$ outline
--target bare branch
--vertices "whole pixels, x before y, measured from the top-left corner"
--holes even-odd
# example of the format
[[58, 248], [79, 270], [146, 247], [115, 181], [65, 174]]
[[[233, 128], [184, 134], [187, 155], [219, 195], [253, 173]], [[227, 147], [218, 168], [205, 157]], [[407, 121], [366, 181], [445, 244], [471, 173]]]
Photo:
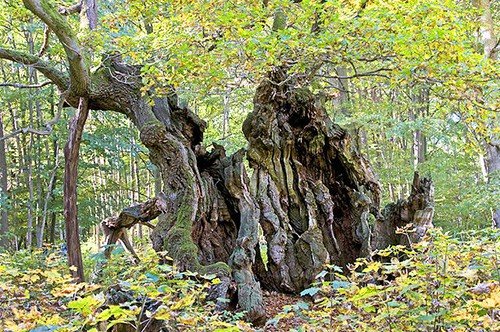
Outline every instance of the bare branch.
[[6, 82], [4, 83], [0, 83], [0, 87], [11, 87], [25, 89], [39, 88], [52, 84], [54, 84], [55, 83], [51, 81], [47, 81], [39, 84], [28, 85], [19, 83], [10, 83]]
[[370, 62], [380, 61], [384, 61], [392, 59], [396, 57], [396, 55], [382, 55], [378, 56], [370, 58], [358, 58], [356, 59], [357, 61]]
[[46, 26], [44, 30], [44, 36], [43, 43], [38, 54], [39, 57], [43, 56], [47, 50], [48, 48], [49, 39], [50, 35], [50, 30], [48, 26]]
[[31, 134], [40, 135], [50, 135], [51, 131], [45, 130], [39, 130], [28, 127], [24, 128], [22, 128], [12, 132], [2, 137], [0, 137], [0, 141], [6, 140], [10, 138], [14, 137], [20, 134], [33, 133]]
[[375, 70], [361, 73], [356, 72], [352, 75], [345, 76], [337, 75], [316, 75], [319, 77], [335, 79], [350, 79], [357, 78], [374, 76], [377, 77], [381, 77], [389, 79], [390, 77], [385, 74], [380, 73], [383, 72], [389, 72], [393, 70], [394, 69], [388, 68], [380, 68]]
[[82, 8], [82, 3], [80, 0], [80, 2], [71, 6], [67, 7], [59, 7], [58, 12], [62, 15], [67, 16], [76, 13], [80, 13], [80, 12]]
[[25, 7], [42, 20], [56, 35], [63, 46], [68, 60], [70, 75], [70, 88], [72, 93], [78, 96], [84, 96], [88, 95], [90, 84], [90, 79], [88, 67], [85, 62], [84, 51], [78, 43], [75, 35], [70, 25], [66, 22], [65, 18], [54, 9], [52, 4], [47, 0], [23, 0]]
[[10, 49], [0, 47], [0, 59], [5, 59], [25, 65], [32, 66], [43, 74], [47, 78], [55, 84], [56, 84], [61, 91], [68, 89], [69, 81], [66, 75], [62, 72], [58, 70], [52, 65], [42, 60], [38, 57], [34, 55]]
[[22, 128], [1, 137], [0, 136], [0, 141], [6, 140], [15, 136], [22, 134], [29, 133], [37, 135], [49, 135], [53, 132], [53, 127], [60, 119], [64, 103], [65, 100], [69, 93], [69, 91], [64, 91], [66, 92], [61, 93], [60, 98], [58, 105], [58, 109], [53, 119], [52, 119], [45, 124], [45, 129], [42, 130], [38, 129], [34, 129], [30, 127]]

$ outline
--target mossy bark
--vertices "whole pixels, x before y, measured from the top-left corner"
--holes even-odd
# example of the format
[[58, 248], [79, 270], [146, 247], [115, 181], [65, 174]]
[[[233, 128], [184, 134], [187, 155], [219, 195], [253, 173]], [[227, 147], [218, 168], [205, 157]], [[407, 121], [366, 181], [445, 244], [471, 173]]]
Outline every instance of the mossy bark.
[[202, 274], [216, 274], [225, 280], [215, 292], [219, 296], [227, 296], [226, 292], [230, 292], [231, 279], [236, 281], [239, 307], [248, 312], [249, 319], [258, 320], [264, 317], [261, 289], [253, 274], [252, 267], [255, 257], [255, 247], [258, 241], [258, 220], [259, 210], [248, 189], [248, 177], [243, 166], [244, 151], [227, 158], [224, 149], [216, 144], [211, 151], [206, 151], [202, 145], [205, 123], [188, 109], [179, 105], [174, 92], [164, 98], [149, 100], [140, 94], [140, 82], [137, 68], [124, 64], [119, 57], [109, 57], [103, 69], [95, 74], [97, 84], [92, 101], [94, 107], [113, 110], [126, 114], [139, 128], [141, 141], [148, 148], [151, 161], [158, 167], [161, 175], [165, 203], [163, 207], [164, 217], [160, 219], [151, 236], [153, 247], [158, 251], [166, 251], [181, 269], [196, 271]]
[[252, 179], [252, 193], [259, 205], [261, 213], [259, 219], [267, 244], [268, 261], [266, 265], [258, 255], [255, 271], [262, 284], [269, 289], [287, 292], [298, 292], [309, 286], [326, 263], [344, 266], [357, 258], [368, 254], [370, 246], [369, 213], [378, 214], [379, 198], [379, 186], [368, 164], [353, 146], [347, 133], [331, 121], [326, 112], [309, 89], [295, 87], [296, 82], [290, 80], [285, 70], [277, 67], [257, 89], [254, 101], [254, 110], [244, 122], [243, 131], [249, 142], [248, 159], [254, 171]]
[[[93, 108], [112, 110], [126, 114], [139, 128], [142, 143], [148, 148], [151, 160], [160, 170], [165, 197], [164, 218], [160, 219], [151, 237], [154, 248], [159, 251], [166, 251], [180, 268], [205, 273], [217, 273], [224, 281], [214, 293], [219, 297], [231, 292], [231, 279], [236, 285], [238, 306], [247, 312], [250, 319], [259, 322], [264, 316], [261, 286], [273, 290], [296, 293], [309, 286], [325, 264], [345, 265], [370, 253], [371, 232], [368, 223], [369, 213], [380, 218], [379, 207], [380, 193], [379, 185], [368, 163], [357, 151], [346, 132], [331, 121], [322, 105], [310, 90], [298, 87], [283, 68], [276, 68], [257, 88], [254, 100], [254, 110], [244, 122], [243, 130], [248, 142], [248, 149], [227, 157], [222, 146], [214, 145], [209, 152], [202, 146], [205, 123], [185, 107], [179, 106], [174, 92], [167, 97], [150, 100], [140, 94], [141, 83], [138, 68], [123, 64], [118, 57], [110, 57], [102, 70], [95, 72], [90, 103]], [[259, 246], [259, 224], [268, 247], [268, 262], [264, 262]], [[245, 157], [254, 171], [250, 178], [246, 174], [244, 164]]]

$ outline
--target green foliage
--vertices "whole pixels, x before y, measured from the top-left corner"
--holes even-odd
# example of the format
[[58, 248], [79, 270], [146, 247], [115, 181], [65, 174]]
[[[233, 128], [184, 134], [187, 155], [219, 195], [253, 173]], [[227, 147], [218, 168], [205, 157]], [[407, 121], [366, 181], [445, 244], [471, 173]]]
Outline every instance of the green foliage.
[[[486, 230], [461, 234], [459, 239], [436, 229], [422, 242], [414, 245], [411, 250], [401, 246], [391, 247], [377, 253], [379, 260], [361, 259], [351, 266], [347, 275], [341, 274], [342, 270], [333, 266], [318, 276], [318, 282], [316, 286], [305, 291], [303, 295], [313, 295], [318, 289], [321, 295], [316, 295], [313, 307], [301, 310], [301, 316], [305, 322], [297, 331], [450, 331], [497, 331], [500, 327], [500, 232], [496, 230]], [[290, 311], [285, 311], [277, 316], [290, 318]]]
[[[145, 255], [140, 265], [132, 265], [121, 255], [114, 255], [111, 263], [103, 265], [100, 261], [98, 275], [99, 283], [73, 283], [63, 258], [58, 255], [56, 248], [49, 248], [31, 253], [21, 251], [12, 256], [1, 254], [0, 277], [0, 328], [5, 331], [28, 331], [36, 329], [56, 331], [103, 330], [118, 324], [137, 326], [140, 320], [149, 320], [154, 319], [162, 321], [170, 328], [183, 330], [240, 331], [248, 330], [250, 326], [242, 321], [242, 315], [219, 312], [213, 312], [214, 304], [205, 300], [208, 288], [221, 281], [213, 275], [199, 275], [195, 273], [178, 271], [175, 266], [164, 264], [158, 265], [158, 256], [152, 250]], [[111, 305], [106, 303], [106, 291], [117, 285], [137, 300]], [[153, 309], [141, 313], [141, 309], [147, 299], [158, 301], [158, 305]]]
[[[500, 135], [496, 113], [489, 111], [498, 108], [498, 67], [494, 61], [485, 59], [477, 35], [480, 12], [469, 3], [450, 0], [401, 1], [313, 0], [293, 1], [289, 0], [261, 1], [238, 1], [130, 0], [125, 2], [103, 1], [99, 5], [99, 25], [95, 31], [80, 31], [77, 15], [69, 15], [65, 19], [93, 59], [91, 71], [95, 71], [112, 52], [119, 52], [127, 63], [142, 65], [143, 94], [165, 95], [174, 86], [183, 102], [208, 123], [204, 143], [208, 147], [213, 142], [223, 145], [230, 154], [247, 145], [240, 128], [251, 108], [256, 86], [270, 68], [286, 63], [297, 84], [309, 86], [326, 99], [326, 106], [338, 122], [362, 138], [361, 151], [368, 156], [382, 182], [384, 203], [405, 197], [408, 193], [413, 172], [416, 168], [433, 177], [436, 185], [436, 224], [451, 230], [474, 229], [486, 226], [496, 203], [495, 178], [486, 181], [478, 161], [485, 156], [484, 143]], [[79, 211], [82, 239], [90, 238], [97, 223], [126, 206], [153, 196], [160, 186], [154, 186], [154, 170], [136, 132], [123, 115], [92, 111], [85, 130], [80, 161], [79, 192]], [[14, 249], [27, 236], [29, 219], [35, 227], [42, 219], [55, 220], [55, 236], [62, 234], [62, 150], [67, 134], [66, 125], [75, 110], [66, 108], [50, 136], [23, 134], [7, 140], [8, 190], [0, 195], [0, 207], [8, 212], [10, 227], [8, 236], [10, 247]], [[39, 129], [55, 115], [58, 98], [55, 87], [47, 86], [40, 89], [20, 89], [0, 87], [0, 105], [5, 133], [28, 127]], [[18, 1], [0, 2], [1, 19], [4, 23], [0, 29], [0, 46], [36, 55], [44, 42], [43, 23], [37, 19]], [[42, 75], [22, 65], [2, 60], [0, 64], [1, 81], [28, 84], [45, 81]], [[51, 33], [46, 53], [41, 57], [63, 71], [67, 66], [63, 47]], [[412, 152], [413, 135], [418, 130], [425, 135], [428, 149], [424, 163], [414, 166]], [[56, 143], [59, 150], [59, 165], [56, 170], [55, 187], [47, 196], [48, 185], [55, 162]], [[416, 102], [411, 98], [422, 88], [429, 88], [429, 100]], [[282, 12], [281, 29], [272, 29], [276, 12]], [[54, 7], [71, 5], [72, 1], [47, 1]], [[341, 76], [346, 84], [344, 92], [338, 85]], [[492, 4], [493, 15], [496, 20], [498, 5]], [[48, 197], [47, 212], [43, 208]]]
[[[498, 230], [469, 231], [453, 236], [436, 229], [422, 242], [409, 249], [398, 245], [376, 253], [378, 259], [361, 259], [349, 267], [348, 275], [339, 267], [332, 265], [317, 275], [317, 283], [302, 292], [304, 300], [284, 306], [282, 312], [268, 321], [266, 325], [279, 327], [284, 320], [295, 320], [294, 331], [371, 331], [376, 330], [411, 331], [496, 331], [500, 326], [500, 234]], [[180, 272], [171, 264], [158, 264], [158, 255], [151, 250], [141, 256], [142, 262], [138, 265], [131, 265], [125, 254], [115, 253], [111, 261], [105, 265], [97, 256], [87, 256], [95, 270], [95, 283], [72, 283], [67, 265], [54, 246], [30, 253], [21, 250], [14, 255], [0, 254], [0, 328], [6, 331], [55, 331], [102, 330], [118, 324], [137, 326], [139, 320], [157, 319], [164, 322], [169, 328], [185, 331], [252, 331], [257, 330], [242, 321], [244, 312], [215, 312], [213, 303], [206, 301], [207, 288], [221, 281], [214, 275], [201, 275], [190, 272]], [[106, 303], [106, 292], [118, 286], [137, 300], [111, 305]], [[141, 309], [147, 298], [160, 303], [150, 311], [144, 311], [141, 318]]]

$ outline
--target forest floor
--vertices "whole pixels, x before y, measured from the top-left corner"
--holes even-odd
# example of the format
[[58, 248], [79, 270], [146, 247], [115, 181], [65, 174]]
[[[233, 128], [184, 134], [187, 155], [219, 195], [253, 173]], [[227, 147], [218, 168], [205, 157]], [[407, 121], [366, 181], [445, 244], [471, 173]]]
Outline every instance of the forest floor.
[[[214, 275], [200, 275], [189, 271], [181, 272], [174, 265], [158, 264], [158, 255], [152, 250], [143, 250], [140, 264], [131, 264], [128, 255], [114, 253], [111, 264], [98, 264], [100, 254], [86, 255], [85, 263], [88, 277], [100, 265], [99, 280], [76, 284], [70, 276], [65, 257], [61, 256], [58, 249], [23, 251], [12, 253], [0, 253], [0, 331], [13, 332], [65, 332], [82, 331], [97, 332], [118, 325], [137, 326], [147, 321], [156, 321], [166, 327], [168, 331], [261, 332], [295, 331], [444, 331], [462, 332], [477, 331], [500, 331], [500, 230], [475, 231], [454, 237], [435, 229], [425, 241], [413, 245], [411, 249], [400, 246], [377, 252], [388, 259], [383, 262], [368, 258], [360, 259], [351, 266], [351, 274], [344, 275], [333, 267], [325, 266], [326, 272], [318, 274], [318, 281], [302, 292], [304, 296], [264, 292], [267, 323], [262, 327], [256, 327], [244, 321], [244, 312], [214, 311], [215, 303], [206, 301], [207, 290], [221, 281]], [[129, 299], [113, 304], [109, 300], [110, 291], [119, 287]], [[145, 314], [140, 314], [143, 305], [147, 305]]]
[[[265, 291], [264, 294], [264, 302], [266, 310], [266, 321], [270, 321], [281, 313], [282, 313], [285, 307], [297, 304], [299, 302], [304, 302], [304, 298], [296, 295], [292, 295], [284, 294], [273, 292], [269, 292]], [[284, 331], [288, 331], [293, 328], [300, 326], [305, 323], [304, 318], [294, 315], [290, 317], [285, 317], [276, 322], [276, 325], [271, 324], [267, 324], [264, 329], [266, 331], [275, 332]]]

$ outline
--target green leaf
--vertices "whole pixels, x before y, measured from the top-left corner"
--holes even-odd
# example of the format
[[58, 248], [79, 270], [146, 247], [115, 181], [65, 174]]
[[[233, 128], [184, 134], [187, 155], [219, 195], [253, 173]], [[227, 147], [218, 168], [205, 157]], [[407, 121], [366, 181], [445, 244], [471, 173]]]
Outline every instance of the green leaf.
[[305, 296], [310, 295], [308, 296], [313, 296], [319, 292], [320, 290], [320, 288], [316, 287], [313, 287], [305, 289], [300, 293], [301, 296]]
[[146, 278], [152, 281], [153, 282], [157, 282], [159, 280], [159, 276], [153, 273], [149, 272], [145, 273]]

